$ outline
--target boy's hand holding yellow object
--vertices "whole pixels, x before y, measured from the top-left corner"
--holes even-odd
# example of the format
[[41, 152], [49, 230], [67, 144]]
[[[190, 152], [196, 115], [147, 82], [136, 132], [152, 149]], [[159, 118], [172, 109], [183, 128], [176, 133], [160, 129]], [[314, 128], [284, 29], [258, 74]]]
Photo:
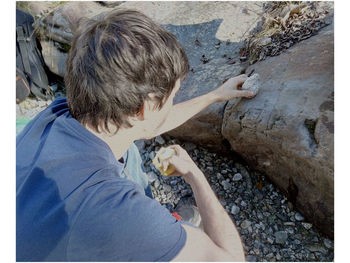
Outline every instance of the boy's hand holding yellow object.
[[169, 176], [167, 175], [174, 176], [184, 176], [185, 182], [190, 183], [192, 175], [199, 173], [202, 173], [186, 151], [181, 146], [177, 145], [172, 145], [164, 149], [163, 147], [157, 152], [156, 156], [152, 161], [156, 168], [164, 175]]

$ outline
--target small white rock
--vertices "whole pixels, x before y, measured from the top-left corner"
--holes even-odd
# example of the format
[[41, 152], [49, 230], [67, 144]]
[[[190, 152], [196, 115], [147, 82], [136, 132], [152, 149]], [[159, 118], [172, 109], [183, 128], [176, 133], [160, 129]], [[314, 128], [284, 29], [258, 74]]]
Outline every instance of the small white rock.
[[301, 214], [297, 212], [295, 215], [295, 219], [298, 221], [303, 221], [304, 219], [304, 218]]
[[259, 81], [260, 77], [259, 74], [255, 73], [244, 82], [242, 86], [242, 90], [248, 90], [253, 91], [255, 95], [258, 93], [259, 89]]
[[163, 145], [165, 142], [165, 140], [159, 135], [160, 136], [156, 136], [155, 141], [156, 142], [161, 145]]
[[307, 230], [311, 229], [312, 228], [312, 224], [311, 223], [307, 223], [303, 222], [301, 223], [303, 227]]
[[232, 181], [233, 180], [234, 181], [238, 181], [242, 179], [242, 175], [240, 173], [236, 173], [233, 177]]
[[240, 208], [238, 206], [234, 205], [233, 205], [231, 209], [231, 214], [236, 215], [240, 212]]

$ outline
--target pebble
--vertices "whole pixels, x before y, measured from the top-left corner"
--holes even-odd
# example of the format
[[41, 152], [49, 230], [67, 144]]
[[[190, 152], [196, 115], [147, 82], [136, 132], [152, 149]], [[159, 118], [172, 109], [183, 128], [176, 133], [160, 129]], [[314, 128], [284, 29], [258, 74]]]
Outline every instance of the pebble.
[[160, 136], [156, 136], [155, 141], [157, 143], [161, 145], [162, 145], [166, 142], [165, 141], [162, 137], [163, 136], [158, 135]]
[[240, 225], [242, 229], [246, 229], [251, 226], [251, 222], [249, 220], [245, 220], [240, 224], [242, 225]]
[[295, 214], [295, 219], [298, 221], [303, 221], [304, 219], [304, 217], [298, 212], [296, 213]]
[[274, 239], [269, 237], [268, 236], [267, 241], [271, 244], [275, 243], [274, 242]]
[[[259, 176], [263, 181], [263, 187], [260, 191], [257, 187], [258, 175], [256, 171], [250, 172], [244, 165], [208, 151], [200, 147], [190, 144], [186, 146], [190, 156], [195, 158], [197, 164], [205, 174], [213, 190], [218, 197], [222, 205], [231, 216], [238, 228], [246, 255], [247, 261], [309, 261], [313, 258], [319, 261], [333, 261], [333, 241], [320, 235], [316, 229], [312, 229], [312, 224], [304, 222], [298, 213], [287, 200], [285, 196], [260, 174]], [[155, 198], [169, 210], [173, 209], [181, 199], [186, 198], [194, 199], [192, 190], [182, 177], [162, 177], [151, 163], [152, 152], [159, 147], [174, 144], [187, 145], [177, 140], [170, 139], [164, 135], [164, 145], [159, 144], [155, 139], [145, 141], [145, 147], [142, 151], [142, 157], [146, 171], [155, 172], [150, 177], [154, 179], [152, 190]]]
[[158, 177], [156, 173], [152, 171], [148, 173], [147, 174], [149, 183], [153, 183]]
[[276, 259], [279, 260], [283, 259], [282, 258], [282, 257], [278, 252], [276, 255]]
[[190, 142], [186, 142], [183, 147], [186, 151], [191, 151], [195, 149], [196, 149], [196, 145], [195, 144]]
[[209, 166], [206, 168], [208, 172], [212, 173], [214, 171], [213, 167]]
[[231, 214], [236, 215], [240, 212], [240, 208], [238, 206], [234, 205], [233, 205], [231, 209]]
[[319, 252], [325, 254], [327, 253], [327, 249], [326, 249], [323, 247], [319, 245], [306, 245], [305, 248], [306, 248], [311, 252]]
[[240, 205], [243, 207], [246, 207], [247, 205], [247, 203], [243, 200], [242, 200]]
[[307, 223], [303, 222], [301, 223], [303, 227], [307, 230], [311, 229], [312, 228], [312, 224], [311, 223]]
[[231, 184], [225, 180], [221, 181], [220, 183], [224, 188], [224, 190], [227, 190], [231, 188]]
[[293, 222], [284, 222], [284, 225], [287, 226], [295, 226], [295, 223]]
[[152, 161], [156, 155], [157, 154], [153, 151], [149, 154], [149, 157]]
[[240, 181], [242, 179], [242, 175], [240, 173], [236, 173], [233, 177], [233, 181]]
[[224, 178], [222, 174], [221, 173], [217, 173], [217, 178], [218, 180], [222, 180]]
[[275, 238], [275, 242], [279, 244], [283, 244], [287, 241], [288, 235], [286, 231], [279, 231], [274, 234], [276, 239]]
[[154, 182], [154, 186], [155, 188], [159, 188], [160, 184], [160, 182], [157, 178]]
[[170, 185], [164, 184], [163, 185], [164, 192], [165, 191], [167, 192], [172, 191], [172, 189]]
[[323, 243], [326, 247], [328, 249], [332, 248], [334, 246], [332, 241], [327, 238], [324, 238], [323, 241]]
[[257, 260], [256, 256], [252, 255], [247, 255], [246, 257], [246, 261], [249, 262], [256, 262]]

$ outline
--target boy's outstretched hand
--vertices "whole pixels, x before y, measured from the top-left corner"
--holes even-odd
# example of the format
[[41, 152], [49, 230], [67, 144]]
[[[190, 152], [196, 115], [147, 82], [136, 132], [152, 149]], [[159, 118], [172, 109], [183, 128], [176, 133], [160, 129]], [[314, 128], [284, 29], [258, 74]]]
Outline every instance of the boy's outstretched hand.
[[218, 101], [223, 101], [230, 100], [234, 98], [242, 97], [251, 98], [257, 95], [253, 92], [248, 90], [241, 90], [241, 88], [243, 84], [248, 77], [246, 74], [241, 74], [241, 75], [228, 79], [225, 83], [215, 90], [213, 92], [217, 98]]

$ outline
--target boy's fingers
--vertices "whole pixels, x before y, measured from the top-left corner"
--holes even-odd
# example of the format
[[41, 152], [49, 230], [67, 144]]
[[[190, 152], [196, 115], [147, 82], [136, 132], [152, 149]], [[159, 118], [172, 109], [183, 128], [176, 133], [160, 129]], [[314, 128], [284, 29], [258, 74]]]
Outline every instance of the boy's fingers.
[[238, 84], [243, 84], [248, 78], [249, 77], [245, 74], [242, 74], [238, 76]]
[[167, 170], [169, 165], [169, 161], [168, 160], [164, 160], [162, 163], [163, 169], [163, 171], [166, 171]]
[[243, 97], [252, 97], [256, 95], [257, 94], [253, 91], [247, 90], [240, 90], [240, 95]]

